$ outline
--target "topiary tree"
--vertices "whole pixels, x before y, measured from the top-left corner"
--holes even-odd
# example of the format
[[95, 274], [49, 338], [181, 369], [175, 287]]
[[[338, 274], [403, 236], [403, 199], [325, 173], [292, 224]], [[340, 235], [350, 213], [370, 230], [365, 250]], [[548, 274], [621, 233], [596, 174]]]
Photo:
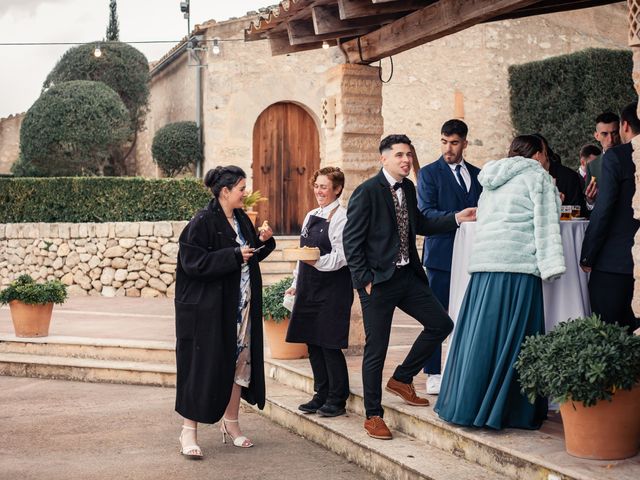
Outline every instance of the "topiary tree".
[[[149, 68], [147, 59], [140, 51], [125, 43], [117, 42], [94, 42], [77, 46], [67, 50], [47, 77], [43, 85], [43, 91], [58, 83], [74, 80], [90, 80], [103, 82], [117, 92], [129, 111], [133, 126], [136, 130], [142, 122], [146, 113], [149, 95]], [[92, 54], [97, 46], [101, 49], [102, 55], [98, 58]]]
[[[137, 137], [137, 133], [144, 123], [144, 118], [148, 110], [149, 84], [150, 80], [148, 62], [145, 56], [140, 51], [125, 43], [110, 41], [85, 44], [67, 50], [48, 76], [43, 85], [43, 90], [61, 82], [76, 80], [86, 80], [101, 81], [116, 91], [128, 109], [131, 121], [131, 135], [111, 152], [111, 174], [119, 175], [126, 173], [126, 159], [133, 150]], [[97, 46], [101, 49], [102, 55], [98, 58], [93, 55], [94, 51]]]
[[624, 106], [637, 98], [631, 75], [633, 67], [632, 52], [622, 50], [598, 49], [587, 49], [573, 54], [557, 56], [545, 60], [510, 66], [509, 71], [510, 76], [511, 116], [516, 134], [539, 132], [547, 138], [554, 151], [560, 155], [563, 164], [576, 169], [579, 162], [578, 154], [581, 146], [586, 143], [594, 143], [595, 117], [605, 111], [617, 112]]
[[164, 171], [167, 176], [172, 177], [186, 170], [189, 166], [201, 161], [203, 156], [201, 146], [199, 141], [198, 128], [195, 122], [185, 121], [168, 124], [158, 130], [154, 136], [152, 147], [152, 155], [154, 160], [160, 167]]
[[44, 92], [25, 115], [20, 132], [21, 170], [33, 174], [34, 170], [40, 176], [102, 175], [109, 164], [112, 149], [123, 143], [130, 134], [130, 123], [127, 110], [117, 93], [101, 82], [83, 81], [72, 81], [58, 84]]

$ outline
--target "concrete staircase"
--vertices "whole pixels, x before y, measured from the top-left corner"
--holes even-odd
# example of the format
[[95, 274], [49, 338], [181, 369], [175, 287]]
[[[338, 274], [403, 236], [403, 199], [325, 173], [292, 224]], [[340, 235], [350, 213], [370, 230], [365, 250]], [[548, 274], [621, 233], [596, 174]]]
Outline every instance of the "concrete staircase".
[[271, 285], [288, 276], [291, 276], [297, 262], [287, 261], [283, 260], [282, 248], [291, 248], [299, 246], [299, 236], [276, 236], [276, 249], [264, 260], [260, 264], [263, 282], [264, 286]]
[[163, 342], [123, 340], [108, 340], [79, 337], [54, 336], [24, 339], [9, 335], [0, 335], [0, 375], [58, 379], [80, 381], [145, 385], [175, 387], [175, 352], [173, 343]]
[[[385, 420], [395, 434], [392, 442], [370, 439], [363, 432], [364, 411], [361, 387], [354, 385], [348, 404], [348, 415], [337, 418], [324, 418], [299, 412], [297, 406], [310, 398], [314, 386], [307, 360], [285, 361], [265, 359], [268, 399], [262, 414], [291, 430], [345, 457], [382, 478], [393, 479], [469, 480], [474, 479], [526, 479], [557, 480], [628, 479], [637, 478], [638, 464], [619, 463], [614, 470], [608, 470], [604, 462], [588, 462], [572, 459], [565, 454], [561, 437], [542, 432], [492, 432], [485, 430], [459, 428], [443, 422], [429, 409], [421, 409], [405, 405], [396, 397], [384, 394]], [[82, 381], [120, 383], [175, 387], [175, 354], [173, 344], [168, 342], [93, 339], [76, 337], [49, 337], [37, 339], [22, 339], [9, 335], [0, 336], [0, 375], [9, 375]]]

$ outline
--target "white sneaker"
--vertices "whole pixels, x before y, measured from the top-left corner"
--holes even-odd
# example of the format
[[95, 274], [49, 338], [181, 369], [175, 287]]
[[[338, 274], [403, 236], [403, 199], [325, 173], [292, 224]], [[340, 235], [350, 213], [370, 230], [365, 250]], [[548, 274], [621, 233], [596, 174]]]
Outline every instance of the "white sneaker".
[[426, 382], [426, 393], [430, 395], [438, 395], [440, 391], [441, 379], [441, 375], [439, 374], [437, 375], [429, 375]]

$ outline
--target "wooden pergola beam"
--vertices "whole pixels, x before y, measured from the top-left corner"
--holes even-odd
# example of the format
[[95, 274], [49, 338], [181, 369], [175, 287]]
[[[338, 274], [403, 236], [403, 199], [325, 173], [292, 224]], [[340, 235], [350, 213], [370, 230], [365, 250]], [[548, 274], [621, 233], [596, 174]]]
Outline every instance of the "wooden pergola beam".
[[603, 0], [546, 0], [539, 1], [535, 4], [504, 15], [501, 15], [491, 19], [490, 21], [498, 21], [508, 19], [512, 19], [566, 11], [570, 6], [571, 10], [576, 10], [598, 6], [605, 4], [619, 3], [620, 0], [612, 0], [603, 3]]
[[321, 43], [326, 40], [336, 40], [337, 38], [361, 36], [377, 28], [377, 25], [349, 29], [338, 32], [333, 31], [321, 34], [316, 34], [314, 27], [314, 23], [310, 20], [298, 20], [287, 22], [287, 30], [289, 41], [291, 45], [300, 45], [310, 43]]
[[335, 3], [334, 5], [314, 6], [312, 9], [312, 19], [315, 33], [319, 35], [335, 32], [342, 32], [352, 30], [363, 27], [370, 27], [374, 28], [391, 22], [396, 19], [401, 17], [403, 13], [358, 18], [347, 20], [341, 20], [339, 13], [339, 8]]
[[403, 17], [370, 33], [343, 43], [342, 47], [347, 57], [349, 63], [356, 63], [367, 64], [465, 29], [493, 18], [537, 3], [538, 0], [441, 0]]
[[393, 1], [381, 3], [372, 3], [372, 0], [337, 0], [341, 19], [346, 20], [358, 18], [399, 13], [404, 13], [418, 10], [437, 0], [413, 0]]
[[[289, 39], [287, 32], [279, 32], [279, 33], [269, 37], [269, 42], [272, 56], [284, 55], [287, 54], [294, 53], [321, 48], [323, 43], [322, 41], [310, 43], [291, 45]], [[327, 40], [327, 43], [331, 46], [337, 45], [336, 40]]]

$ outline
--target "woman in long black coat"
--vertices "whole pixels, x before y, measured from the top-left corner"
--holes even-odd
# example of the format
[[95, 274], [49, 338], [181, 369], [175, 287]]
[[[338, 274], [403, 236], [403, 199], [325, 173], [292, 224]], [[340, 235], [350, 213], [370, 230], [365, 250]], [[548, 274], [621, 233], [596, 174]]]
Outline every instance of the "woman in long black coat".
[[180, 237], [176, 279], [176, 349], [177, 371], [176, 411], [185, 418], [180, 438], [181, 453], [190, 458], [202, 458], [202, 452], [197, 443], [197, 422], [214, 423], [223, 418], [220, 427], [225, 442], [228, 434], [236, 447], [252, 447], [252, 442], [241, 434], [238, 421], [240, 397], [262, 409], [265, 402], [265, 392], [263, 362], [262, 305], [262, 286], [259, 262], [268, 256], [275, 247], [272, 230], [267, 227], [258, 234], [242, 207], [246, 186], [246, 174], [238, 166], [216, 167], [206, 174], [204, 183], [214, 194], [208, 206], [198, 212], [186, 226]]

